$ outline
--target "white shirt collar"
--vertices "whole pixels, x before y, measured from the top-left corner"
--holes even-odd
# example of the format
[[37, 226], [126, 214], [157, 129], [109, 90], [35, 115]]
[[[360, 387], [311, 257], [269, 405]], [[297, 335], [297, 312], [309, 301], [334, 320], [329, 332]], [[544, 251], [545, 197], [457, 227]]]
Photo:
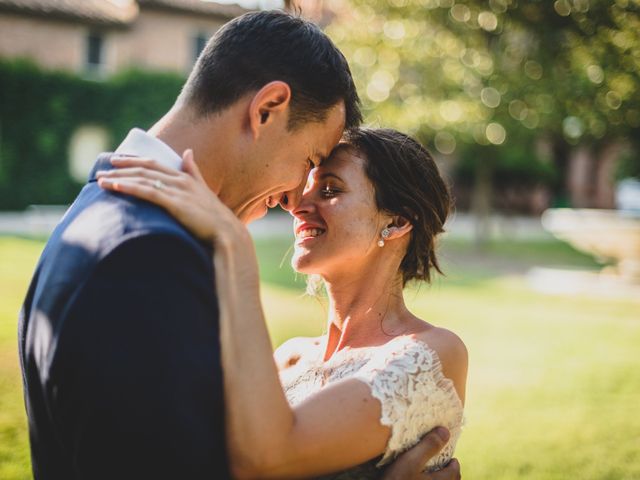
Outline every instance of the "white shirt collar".
[[132, 129], [124, 140], [114, 152], [118, 154], [126, 154], [140, 157], [151, 158], [163, 165], [175, 169], [180, 170], [182, 165], [182, 159], [172, 148], [157, 138], [138, 128]]

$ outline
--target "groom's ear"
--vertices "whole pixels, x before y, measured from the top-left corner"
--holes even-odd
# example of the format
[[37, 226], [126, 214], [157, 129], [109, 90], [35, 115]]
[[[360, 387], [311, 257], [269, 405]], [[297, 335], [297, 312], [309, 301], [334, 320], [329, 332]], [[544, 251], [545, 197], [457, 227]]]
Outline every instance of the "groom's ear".
[[288, 84], [282, 81], [272, 81], [265, 85], [254, 94], [249, 106], [249, 115], [250, 125], [254, 138], [257, 139], [265, 128], [272, 125], [277, 122], [288, 122], [288, 109], [290, 105], [291, 97], [291, 90]]

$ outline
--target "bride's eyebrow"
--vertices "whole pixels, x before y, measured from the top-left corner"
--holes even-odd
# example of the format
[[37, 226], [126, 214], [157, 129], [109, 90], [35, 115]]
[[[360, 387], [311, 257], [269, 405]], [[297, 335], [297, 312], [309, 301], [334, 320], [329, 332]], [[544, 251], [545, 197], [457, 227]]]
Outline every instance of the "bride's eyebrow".
[[334, 178], [338, 180], [339, 181], [344, 183], [344, 180], [340, 177], [334, 173], [330, 172], [327, 172], [320, 175], [320, 179], [323, 180], [327, 178]]

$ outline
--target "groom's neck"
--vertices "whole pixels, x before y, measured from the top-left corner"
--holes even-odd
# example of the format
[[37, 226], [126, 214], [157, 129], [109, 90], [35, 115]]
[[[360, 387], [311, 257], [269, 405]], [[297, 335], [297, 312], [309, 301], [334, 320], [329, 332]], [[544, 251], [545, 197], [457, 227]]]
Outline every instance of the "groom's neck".
[[224, 177], [224, 169], [226, 145], [225, 139], [229, 137], [221, 126], [225, 125], [216, 117], [201, 117], [187, 107], [174, 107], [149, 129], [148, 133], [161, 140], [170, 147], [181, 157], [186, 149], [192, 149], [194, 153], [194, 158], [210, 188], [217, 193], [221, 190]]

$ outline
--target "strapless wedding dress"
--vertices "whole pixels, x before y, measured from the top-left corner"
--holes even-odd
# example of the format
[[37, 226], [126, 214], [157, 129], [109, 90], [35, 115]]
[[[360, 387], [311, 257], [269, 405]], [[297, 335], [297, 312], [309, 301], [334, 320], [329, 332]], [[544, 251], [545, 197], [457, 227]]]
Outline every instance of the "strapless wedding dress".
[[320, 357], [304, 361], [300, 360], [296, 365], [281, 372], [281, 380], [289, 403], [294, 406], [332, 382], [347, 378], [356, 378], [369, 386], [373, 397], [379, 400], [381, 405], [381, 424], [391, 427], [391, 435], [383, 456], [346, 471], [321, 477], [323, 479], [342, 480], [381, 478], [382, 472], [381, 467], [390, 462], [398, 455], [416, 444], [423, 435], [437, 426], [445, 426], [451, 433], [451, 438], [439, 455], [433, 458], [425, 465], [425, 469], [434, 470], [443, 467], [452, 457], [463, 424], [463, 407], [451, 380], [443, 376], [441, 364], [436, 352], [423, 342], [406, 336], [396, 338], [381, 346], [353, 349], [347, 348], [335, 353], [326, 363]]

